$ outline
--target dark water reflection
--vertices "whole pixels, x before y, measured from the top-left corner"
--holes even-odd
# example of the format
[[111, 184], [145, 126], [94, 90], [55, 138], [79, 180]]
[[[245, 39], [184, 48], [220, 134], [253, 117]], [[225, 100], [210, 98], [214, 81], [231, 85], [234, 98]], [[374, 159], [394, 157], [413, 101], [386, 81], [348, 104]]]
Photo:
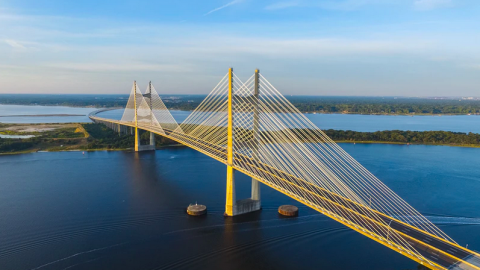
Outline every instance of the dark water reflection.
[[[370, 269], [399, 269], [414, 268], [416, 264], [390, 250], [299, 204], [272, 189], [262, 186], [263, 208], [261, 212], [234, 218], [223, 218], [226, 170], [223, 165], [193, 150], [185, 148], [170, 148], [148, 153], [116, 152], [91, 152], [40, 153], [0, 157], [0, 269]], [[480, 186], [480, 149], [425, 146], [369, 145], [347, 145], [341, 145], [363, 164], [415, 207], [440, 223], [442, 228], [462, 245], [468, 244], [472, 249], [480, 249], [480, 222], [480, 202], [477, 197]], [[275, 210], [282, 204], [294, 204], [300, 207], [300, 217], [291, 219], [280, 218]], [[203, 219], [186, 216], [185, 207], [197, 201], [208, 206], [208, 214]], [[239, 198], [247, 197], [250, 189], [248, 176], [238, 175], [237, 193]]]

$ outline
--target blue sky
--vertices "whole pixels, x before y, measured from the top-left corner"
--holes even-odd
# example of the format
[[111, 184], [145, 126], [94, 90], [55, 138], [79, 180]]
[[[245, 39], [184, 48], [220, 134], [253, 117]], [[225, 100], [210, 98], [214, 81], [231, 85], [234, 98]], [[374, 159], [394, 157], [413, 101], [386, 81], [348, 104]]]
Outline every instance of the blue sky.
[[77, 1], [53, 0], [0, 0], [0, 93], [128, 93], [133, 79], [144, 89], [151, 79], [158, 92], [172, 94], [207, 94], [231, 65], [241, 78], [248, 78], [257, 67], [283, 94], [324, 95], [480, 96], [480, 0], [311, 0], [263, 1], [259, 0], [171, 1], [132, 0], [124, 1], [89, 0]]

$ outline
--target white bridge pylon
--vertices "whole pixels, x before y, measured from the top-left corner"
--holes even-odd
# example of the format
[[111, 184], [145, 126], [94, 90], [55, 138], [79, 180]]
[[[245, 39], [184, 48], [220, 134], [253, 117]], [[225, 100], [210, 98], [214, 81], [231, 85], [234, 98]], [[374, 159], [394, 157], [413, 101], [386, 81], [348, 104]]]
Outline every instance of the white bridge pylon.
[[168, 134], [174, 130], [182, 134], [182, 131], [178, 124], [167, 108], [150, 81], [145, 93], [146, 94], [142, 94], [136, 82], [134, 82], [124, 113], [121, 119], [121, 122], [126, 122], [135, 123], [140, 127], [144, 126], [154, 130], [154, 131], [165, 135], [167, 130]]

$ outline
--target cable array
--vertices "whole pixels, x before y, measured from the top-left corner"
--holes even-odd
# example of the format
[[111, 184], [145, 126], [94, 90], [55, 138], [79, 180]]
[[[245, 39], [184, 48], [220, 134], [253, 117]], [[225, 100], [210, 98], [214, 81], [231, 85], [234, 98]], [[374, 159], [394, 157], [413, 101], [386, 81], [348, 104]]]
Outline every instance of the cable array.
[[134, 82], [124, 113], [121, 119], [122, 122], [135, 122], [135, 108], [139, 108], [143, 100], [143, 96], [136, 82]]
[[[458, 248], [457, 243], [401, 198], [340, 147], [296, 108], [264, 77], [257, 73], [243, 82], [233, 73], [232, 78], [232, 94], [231, 98], [233, 121], [233, 165], [234, 169], [250, 176], [275, 189], [311, 207], [345, 225], [419, 262], [428, 264], [437, 269], [439, 265], [424, 257], [425, 254], [438, 254], [428, 243], [420, 239], [431, 236], [440, 239], [448, 246]], [[194, 111], [179, 126], [150, 82], [145, 95], [142, 95], [135, 83], [133, 87], [121, 122], [140, 127], [157, 133], [182, 143], [227, 164], [228, 119], [230, 76], [226, 74]], [[464, 259], [459, 255], [452, 256], [453, 248], [448, 251], [442, 251], [441, 260], [448, 265], [458, 264], [458, 259]], [[466, 265], [464, 269], [480, 269], [472, 264], [462, 261]], [[480, 260], [478, 256], [474, 254], [472, 258]]]
[[[233, 92], [234, 168], [254, 177], [285, 193], [318, 209], [324, 213], [353, 227], [369, 233], [376, 238], [424, 260], [422, 255], [417, 250], [420, 246], [412, 246], [411, 240], [390, 228], [392, 222], [405, 223], [424, 231], [452, 242], [453, 240], [402, 199], [328, 137], [299, 111], [260, 74], [259, 94], [254, 96], [254, 75], [243, 82], [234, 74], [233, 85]], [[226, 75], [199, 106], [180, 126], [182, 133], [177, 134], [177, 129], [171, 135], [220, 159], [226, 160], [228, 100], [228, 79]]]
[[[162, 100], [157, 92], [151, 82], [150, 82], [145, 94], [144, 95], [145, 104], [146, 103], [150, 109], [151, 119], [155, 119], [162, 128], [162, 129], [172, 131], [180, 127], [169, 111]], [[177, 131], [182, 133], [181, 128]]]
[[[133, 86], [123, 115], [120, 121], [123, 122], [135, 122], [139, 126], [161, 134], [166, 135], [166, 130], [169, 134], [172, 130], [177, 130], [177, 132], [182, 133], [181, 129], [163, 102], [151, 82], [150, 82], [144, 95], [142, 95], [136, 83]], [[135, 114], [135, 107], [136, 109], [136, 117]]]

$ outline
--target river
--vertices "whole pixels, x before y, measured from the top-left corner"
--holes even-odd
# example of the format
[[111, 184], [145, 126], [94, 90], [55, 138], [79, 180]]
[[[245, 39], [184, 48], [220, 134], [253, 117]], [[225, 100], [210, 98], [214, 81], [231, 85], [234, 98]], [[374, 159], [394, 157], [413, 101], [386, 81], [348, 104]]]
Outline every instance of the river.
[[[418, 131], [441, 130], [459, 132], [469, 132], [480, 133], [480, 115], [469, 115], [453, 116], [449, 115], [437, 116], [413, 116], [371, 115], [335, 114], [305, 114], [311, 121], [321, 129], [349, 130], [369, 132], [384, 130], [407, 130]], [[14, 105], [0, 105], [0, 123], [57, 123], [80, 122], [90, 122], [87, 116], [87, 114], [97, 109], [91, 108], [78, 108], [55, 106], [36, 106]], [[98, 116], [114, 119], [122, 119], [123, 109], [101, 112]], [[186, 119], [190, 113], [189, 111], [182, 111], [172, 110], [171, 113], [179, 124]], [[30, 116], [33, 115], [45, 115], [47, 114], [80, 114], [83, 116]], [[30, 115], [28, 116], [17, 116], [19, 115]]]
[[[0, 104], [0, 123], [54, 123], [87, 122], [91, 122], [87, 115], [91, 112], [97, 110], [96, 108], [68, 107], [62, 106], [38, 106], [16, 105], [8, 105]], [[62, 116], [67, 115], [69, 116]]]
[[[416, 268], [416, 263], [267, 187], [262, 185], [262, 208], [260, 212], [234, 218], [223, 218], [226, 170], [225, 166], [214, 160], [189, 148], [173, 147], [145, 153], [123, 152], [58, 152], [0, 156], [0, 269], [283, 269], [358, 269], [372, 270]], [[461, 245], [480, 251], [480, 201], [477, 194], [480, 189], [480, 149], [442, 146], [363, 144], [340, 144], [343, 148], [409, 203], [435, 223]], [[391, 129], [471, 131], [480, 133], [479, 116], [418, 116], [321, 115], [308, 114], [309, 119], [323, 129], [331, 128], [370, 131]], [[207, 217], [195, 218], [186, 215], [185, 207], [196, 202], [208, 205]], [[280, 218], [277, 213], [278, 205], [293, 204], [300, 207], [299, 218]], [[25, 116], [10, 120], [25, 123], [51, 119], [55, 122], [78, 122], [76, 117], [62, 116], [57, 119]], [[249, 192], [249, 178], [239, 174], [237, 184], [237, 198], [247, 197]], [[182, 122], [190, 112], [172, 111], [178, 122]], [[120, 118], [122, 110], [103, 112], [104, 117]], [[43, 111], [25, 111], [24, 115], [45, 114], [45, 106], [34, 106]], [[49, 109], [51, 114], [59, 114], [57, 106]], [[67, 108], [62, 114], [75, 114]], [[83, 108], [85, 115], [92, 110]]]
[[[67, 152], [35, 153], [0, 157], [0, 269], [366, 269], [415, 269], [416, 263], [265, 186], [261, 188], [263, 209], [257, 213], [235, 218], [224, 218], [225, 183], [226, 171], [225, 166], [214, 160], [189, 148], [174, 147], [150, 152]], [[460, 244], [476, 250], [480, 250], [480, 201], [477, 194], [480, 189], [480, 149], [441, 146], [358, 144], [340, 144], [343, 148], [408, 202], [434, 222]], [[185, 207], [196, 202], [207, 205], [209, 214], [201, 219], [185, 215]], [[287, 219], [279, 217], [276, 209], [283, 204], [294, 204], [300, 207], [300, 217]], [[250, 182], [247, 176], [237, 174], [237, 198], [248, 196]]]
[[[455, 115], [433, 116], [429, 115], [419, 116], [391, 115], [366, 115], [344, 114], [305, 114], [309, 120], [321, 129], [349, 130], [365, 132], [371, 132], [385, 130], [401, 130], [424, 131], [441, 130], [457, 132], [469, 132], [480, 133], [480, 115]], [[113, 110], [100, 113], [98, 116], [117, 120], [121, 119], [124, 110]], [[171, 110], [171, 113], [178, 123], [183, 122], [191, 112]]]

